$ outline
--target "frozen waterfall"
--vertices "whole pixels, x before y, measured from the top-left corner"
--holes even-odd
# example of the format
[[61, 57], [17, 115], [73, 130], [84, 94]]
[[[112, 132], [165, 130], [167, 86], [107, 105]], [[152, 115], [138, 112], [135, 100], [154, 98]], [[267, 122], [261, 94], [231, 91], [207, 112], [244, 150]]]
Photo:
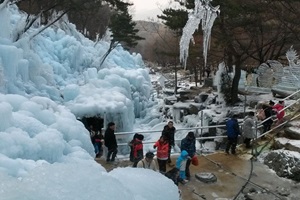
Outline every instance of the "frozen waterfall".
[[184, 28], [183, 29], [183, 34], [180, 41], [180, 60], [183, 64], [185, 69], [189, 50], [189, 44], [192, 39], [193, 42], [193, 35], [196, 30], [197, 30], [199, 25], [202, 19], [203, 42], [203, 53], [205, 65], [206, 65], [207, 59], [207, 53], [209, 46], [211, 31], [214, 22], [217, 16], [220, 11], [218, 6], [214, 7], [209, 3], [213, 0], [195, 0], [195, 5], [194, 10], [189, 13], [188, 20]]

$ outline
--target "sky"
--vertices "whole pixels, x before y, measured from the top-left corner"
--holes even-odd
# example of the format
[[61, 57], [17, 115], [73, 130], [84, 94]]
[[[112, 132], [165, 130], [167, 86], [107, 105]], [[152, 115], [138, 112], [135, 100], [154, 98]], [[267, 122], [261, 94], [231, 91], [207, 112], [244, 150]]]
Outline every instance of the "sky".
[[[15, 5], [6, 6], [0, 5], [0, 111], [0, 177], [1, 183], [0, 200], [55, 200], [81, 200], [90, 199], [113, 200], [117, 199], [128, 200], [174, 200], [179, 199], [178, 188], [172, 181], [159, 173], [150, 170], [131, 168], [118, 168], [108, 172], [94, 160], [95, 154], [90, 139], [89, 133], [83, 124], [78, 120], [84, 116], [93, 116], [97, 114], [105, 118], [105, 124], [109, 121], [115, 121], [117, 125], [117, 130], [132, 130], [136, 115], [145, 117], [151, 93], [151, 83], [149, 74], [139, 54], [131, 54], [119, 47], [113, 50], [100, 68], [99, 64], [110, 44], [104, 39], [96, 44], [81, 35], [72, 24], [60, 22], [55, 23], [55, 28], [49, 28], [34, 38], [31, 37], [40, 30], [38, 22], [16, 41], [16, 34], [25, 26], [26, 15], [20, 13]], [[146, 118], [151, 121], [158, 116], [154, 115]]]
[[162, 14], [162, 10], [168, 6], [170, 0], [131, 0], [131, 1], [134, 5], [133, 19], [136, 20], [142, 20], [157, 19], [157, 17], [155, 16]]

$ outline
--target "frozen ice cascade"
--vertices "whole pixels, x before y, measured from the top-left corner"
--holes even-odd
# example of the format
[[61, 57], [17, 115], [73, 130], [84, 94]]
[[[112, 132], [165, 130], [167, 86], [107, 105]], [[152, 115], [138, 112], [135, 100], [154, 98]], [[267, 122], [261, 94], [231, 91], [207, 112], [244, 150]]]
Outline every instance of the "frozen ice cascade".
[[207, 59], [207, 53], [209, 46], [211, 31], [214, 22], [220, 11], [218, 6], [214, 7], [209, 3], [213, 0], [195, 0], [195, 5], [194, 10], [193, 10], [189, 12], [188, 20], [184, 28], [183, 29], [183, 34], [180, 40], [180, 60], [183, 64], [185, 69], [189, 50], [189, 44], [191, 40], [194, 44], [193, 35], [196, 30], [197, 30], [199, 25], [202, 19], [203, 42], [203, 53], [205, 65], [206, 65]]

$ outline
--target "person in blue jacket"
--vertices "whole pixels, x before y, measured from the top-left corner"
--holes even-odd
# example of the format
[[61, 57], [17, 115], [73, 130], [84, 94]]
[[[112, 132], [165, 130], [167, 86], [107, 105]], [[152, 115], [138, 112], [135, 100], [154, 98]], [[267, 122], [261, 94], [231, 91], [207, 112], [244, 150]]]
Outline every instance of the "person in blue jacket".
[[176, 163], [176, 167], [179, 171], [179, 182], [183, 183], [183, 184], [188, 182], [186, 175], [186, 167], [187, 161], [191, 159], [189, 156], [187, 151], [185, 150], [183, 150], [178, 158], [177, 157]]
[[[181, 153], [184, 149], [187, 152], [189, 157], [192, 159], [196, 152], [196, 142], [194, 132], [188, 132], [187, 136], [183, 139], [182, 138], [181, 145]], [[191, 163], [191, 159], [188, 159], [186, 163], [186, 169], [185, 171], [186, 175], [186, 179], [189, 180], [190, 180], [190, 176], [191, 178], [189, 167]]]
[[231, 153], [234, 154], [236, 153], [236, 147], [238, 139], [238, 136], [241, 135], [240, 128], [239, 130], [239, 125], [237, 120], [238, 116], [235, 114], [234, 114], [231, 119], [229, 119], [226, 123], [227, 135], [228, 139], [226, 147], [226, 153], [229, 154], [230, 147], [231, 149]]

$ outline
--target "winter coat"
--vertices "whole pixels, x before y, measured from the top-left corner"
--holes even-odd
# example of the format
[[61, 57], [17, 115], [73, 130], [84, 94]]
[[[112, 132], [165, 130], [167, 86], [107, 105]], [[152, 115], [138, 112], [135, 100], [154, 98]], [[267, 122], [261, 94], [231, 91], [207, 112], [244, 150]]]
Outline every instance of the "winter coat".
[[166, 142], [161, 143], [159, 139], [154, 145], [156, 148], [157, 146], [157, 159], [163, 160], [167, 160], [168, 158], [169, 144], [170, 143]]
[[140, 160], [137, 165], [137, 168], [141, 168], [150, 169], [156, 171], [158, 171], [158, 168], [156, 163], [154, 159], [151, 160], [151, 162], [146, 162], [148, 161], [144, 158], [145, 159]]
[[277, 119], [279, 120], [283, 119], [284, 115], [285, 115], [285, 111], [279, 112], [284, 109], [284, 106], [280, 104], [277, 104], [273, 106], [273, 110], [274, 108], [277, 112]]
[[180, 170], [181, 171], [185, 171], [186, 167], [186, 163], [189, 156], [188, 157], [188, 152], [185, 150], [183, 150], [178, 158], [177, 157], [176, 164], [176, 168]]
[[174, 137], [176, 129], [175, 127], [170, 128], [168, 125], [165, 125], [163, 130], [162, 132], [162, 136], [165, 136], [168, 140], [170, 145], [173, 146], [175, 145], [175, 141]]
[[230, 138], [234, 138], [239, 136], [237, 135], [241, 135], [237, 119], [233, 118], [229, 119], [226, 123], [227, 132], [227, 136]]
[[269, 117], [273, 116], [272, 115], [272, 107], [267, 105], [268, 106], [263, 107], [264, 109], [265, 119], [267, 119], [267, 118], [271, 118], [267, 120], [268, 121], [263, 122], [264, 125], [268, 125], [273, 123], [273, 122], [272, 118]]
[[243, 136], [246, 138], [255, 138], [255, 129], [253, 129], [255, 125], [255, 122], [254, 117], [247, 116], [244, 121], [243, 126]]
[[130, 161], [132, 162], [136, 162], [142, 159], [143, 159], [143, 145], [142, 140], [141, 140], [137, 138], [136, 138], [132, 140], [129, 144], [131, 148], [130, 157]]
[[185, 152], [186, 150], [188, 154], [191, 158], [192, 157], [195, 155], [196, 150], [195, 139], [190, 139], [188, 136], [184, 138], [181, 142], [181, 151], [185, 150]]
[[95, 143], [101, 143], [104, 138], [102, 134], [101, 133], [97, 133], [96, 135], [95, 133], [94, 139]]
[[113, 129], [112, 129], [108, 127], [105, 132], [104, 138], [105, 142], [105, 146], [109, 149], [117, 148], [117, 142], [115, 134]]

